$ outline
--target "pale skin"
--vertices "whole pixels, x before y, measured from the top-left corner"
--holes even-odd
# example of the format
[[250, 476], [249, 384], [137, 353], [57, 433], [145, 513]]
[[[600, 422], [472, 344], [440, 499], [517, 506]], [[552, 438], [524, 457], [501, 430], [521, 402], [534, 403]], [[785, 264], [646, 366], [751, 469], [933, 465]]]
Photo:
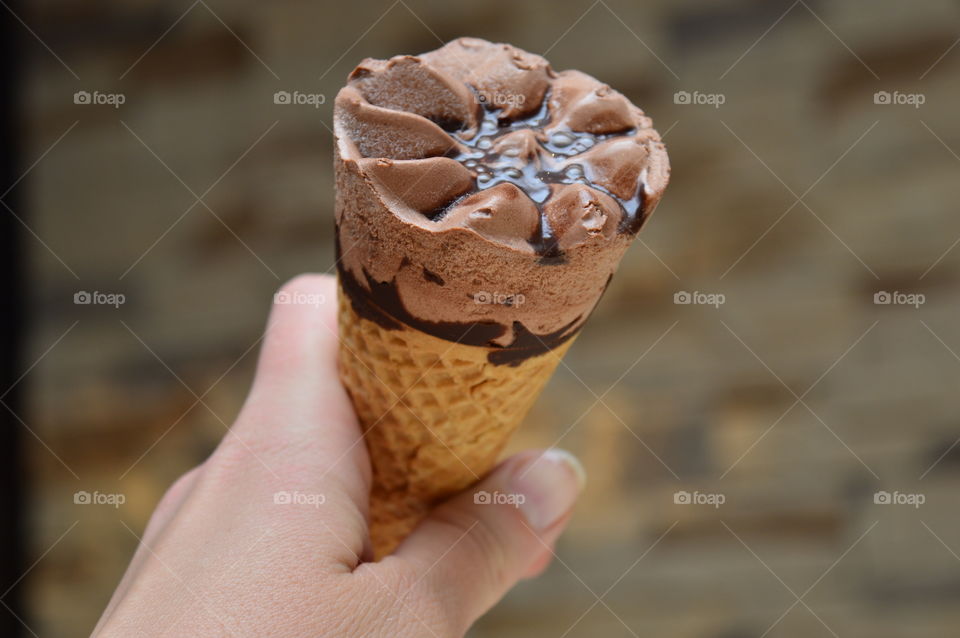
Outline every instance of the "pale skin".
[[[271, 313], [252, 389], [232, 428], [209, 459], [177, 480], [155, 509], [129, 567], [92, 635], [99, 637], [160, 636], [310, 637], [331, 636], [460, 637], [519, 580], [536, 576], [545, 569], [583, 483], [582, 469], [570, 455], [557, 451], [528, 451], [508, 458], [476, 487], [439, 506], [390, 557], [371, 563], [366, 515], [371, 476], [369, 461], [350, 401], [338, 380], [335, 280], [328, 276], [304, 275], [289, 282], [282, 291], [324, 299], [324, 303], [275, 305]], [[476, 504], [476, 490], [522, 496], [513, 503]], [[276, 493], [295, 494], [291, 503], [276, 503]]]

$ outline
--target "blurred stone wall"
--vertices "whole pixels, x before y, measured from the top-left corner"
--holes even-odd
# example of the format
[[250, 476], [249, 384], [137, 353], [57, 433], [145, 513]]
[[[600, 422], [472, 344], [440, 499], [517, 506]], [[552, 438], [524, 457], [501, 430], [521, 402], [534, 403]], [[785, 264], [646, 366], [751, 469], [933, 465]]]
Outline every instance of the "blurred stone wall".
[[[940, 638], [960, 628], [960, 522], [956, 517], [960, 471], [958, 278], [960, 274], [960, 161], [958, 8], [955, 2], [698, 1], [488, 2], [473, 5], [445, 2], [147, 2], [42, 0], [21, 14], [29, 80], [21, 95], [26, 114], [27, 210], [32, 332], [27, 349], [26, 455], [31, 471], [28, 572], [26, 622], [37, 636], [87, 636], [125, 567], [152, 509], [169, 483], [208, 454], [236, 414], [248, 385], [272, 291], [300, 271], [328, 271], [332, 265], [331, 108], [336, 90], [360, 58], [427, 51], [460, 34], [509, 42], [594, 75], [642, 105], [665, 135], [674, 170], [671, 188], [513, 447], [562, 445], [584, 458], [591, 481], [554, 564], [543, 578], [521, 585], [476, 627], [474, 636], [644, 636], [709, 638], [847, 636]], [[124, 494], [120, 508], [73, 503], [76, 491]], [[323, 105], [274, 104], [277, 90], [325, 96]], [[120, 306], [74, 303], [81, 292], [125, 296]], [[883, 504], [885, 492], [923, 505]]]

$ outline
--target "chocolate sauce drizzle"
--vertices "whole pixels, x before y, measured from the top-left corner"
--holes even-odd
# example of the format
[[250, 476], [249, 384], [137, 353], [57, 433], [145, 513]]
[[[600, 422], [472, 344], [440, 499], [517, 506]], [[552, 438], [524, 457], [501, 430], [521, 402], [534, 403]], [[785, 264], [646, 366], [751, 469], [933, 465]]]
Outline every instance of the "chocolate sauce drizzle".
[[[645, 185], [639, 183], [635, 197], [625, 200], [615, 195], [607, 189], [590, 181], [581, 164], [571, 163], [560, 170], [559, 163], [587, 151], [606, 139], [634, 133], [634, 129], [599, 135], [569, 130], [554, 130], [549, 137], [544, 137], [543, 128], [550, 123], [549, 92], [544, 97], [538, 110], [527, 117], [507, 120], [500, 117], [501, 109], [480, 99], [482, 117], [477, 132], [468, 138], [461, 131], [449, 131], [452, 137], [468, 150], [451, 152], [450, 157], [460, 162], [475, 175], [474, 181], [477, 192], [506, 182], [513, 184], [526, 193], [540, 211], [540, 222], [534, 235], [528, 239], [543, 265], [555, 265], [565, 263], [565, 258], [543, 209], [544, 204], [550, 196], [552, 184], [584, 184], [608, 195], [621, 206], [622, 214], [617, 232], [634, 235], [639, 231], [645, 218]], [[535, 131], [538, 145], [539, 163], [517, 162], [492, 150], [497, 140], [507, 134], [525, 129]], [[462, 200], [463, 196], [426, 215], [433, 221], [437, 221]]]
[[[395, 279], [387, 282], [378, 282], [364, 270], [365, 286], [348, 270], [342, 265], [339, 228], [335, 228], [335, 255], [340, 285], [350, 301], [354, 311], [359, 317], [373, 322], [387, 330], [401, 330], [405, 325], [436, 337], [461, 344], [495, 349], [488, 354], [488, 360], [491, 364], [517, 366], [529, 358], [549, 352], [575, 336], [584, 322], [581, 316], [556, 331], [542, 335], [533, 334], [519, 321], [512, 322], [514, 341], [506, 348], [493, 342], [505, 334], [506, 326], [492, 321], [464, 322], [434, 322], [421, 319], [411, 314], [401, 300]], [[442, 279], [424, 269], [424, 276], [442, 286]]]
[[430, 271], [423, 267], [423, 273], [425, 280], [429, 281], [436, 284], [440, 286], [444, 286], [445, 282], [442, 277]]

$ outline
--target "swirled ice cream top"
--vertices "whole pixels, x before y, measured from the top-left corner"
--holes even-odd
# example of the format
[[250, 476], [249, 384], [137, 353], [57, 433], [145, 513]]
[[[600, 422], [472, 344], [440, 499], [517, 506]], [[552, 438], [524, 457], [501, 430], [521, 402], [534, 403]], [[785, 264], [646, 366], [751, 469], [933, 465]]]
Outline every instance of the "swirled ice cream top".
[[[352, 274], [369, 293], [374, 283], [394, 282], [408, 314], [430, 322], [489, 320], [504, 327], [494, 342], [508, 346], [516, 336], [518, 322], [533, 333], [567, 326], [572, 334], [593, 307], [625, 247], [658, 203], [670, 177], [667, 153], [650, 119], [619, 92], [578, 70], [555, 72], [544, 58], [507, 45], [463, 37], [427, 54], [365, 60], [353, 71], [334, 103], [338, 157], [374, 192], [377, 205], [394, 217], [396, 242], [403, 244], [403, 254], [391, 254], [371, 221], [344, 224], [344, 216], [366, 214], [355, 201], [338, 203], [338, 225], [351, 234], [345, 241], [342, 270]], [[489, 309], [441, 302], [435, 293], [432, 308], [423, 299], [433, 293], [431, 285], [457, 289], [450, 299], [470, 298], [481, 279], [454, 262], [467, 258], [512, 263], [525, 256], [532, 263], [555, 272], [535, 279], [544, 295], [529, 297], [534, 306], [493, 303]], [[456, 237], [459, 254], [434, 256], [436, 237]], [[412, 266], [425, 270], [417, 281], [399, 275]], [[338, 178], [339, 202], [354, 188]], [[504, 281], [516, 289], [522, 287], [518, 273], [516, 281], [506, 274]], [[552, 291], [551, 285], [571, 292], [565, 299]], [[601, 256], [607, 249], [610, 263]]]

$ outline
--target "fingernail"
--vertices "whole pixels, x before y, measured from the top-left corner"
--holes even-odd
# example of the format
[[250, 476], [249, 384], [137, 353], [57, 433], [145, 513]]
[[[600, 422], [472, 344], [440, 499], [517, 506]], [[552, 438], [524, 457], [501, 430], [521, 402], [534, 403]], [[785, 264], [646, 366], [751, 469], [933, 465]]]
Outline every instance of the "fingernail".
[[586, 482], [586, 473], [580, 462], [570, 452], [552, 448], [517, 468], [510, 478], [511, 489], [516, 493], [524, 496], [523, 502], [519, 504], [519, 508], [531, 526], [538, 531], [544, 531], [569, 512]]

